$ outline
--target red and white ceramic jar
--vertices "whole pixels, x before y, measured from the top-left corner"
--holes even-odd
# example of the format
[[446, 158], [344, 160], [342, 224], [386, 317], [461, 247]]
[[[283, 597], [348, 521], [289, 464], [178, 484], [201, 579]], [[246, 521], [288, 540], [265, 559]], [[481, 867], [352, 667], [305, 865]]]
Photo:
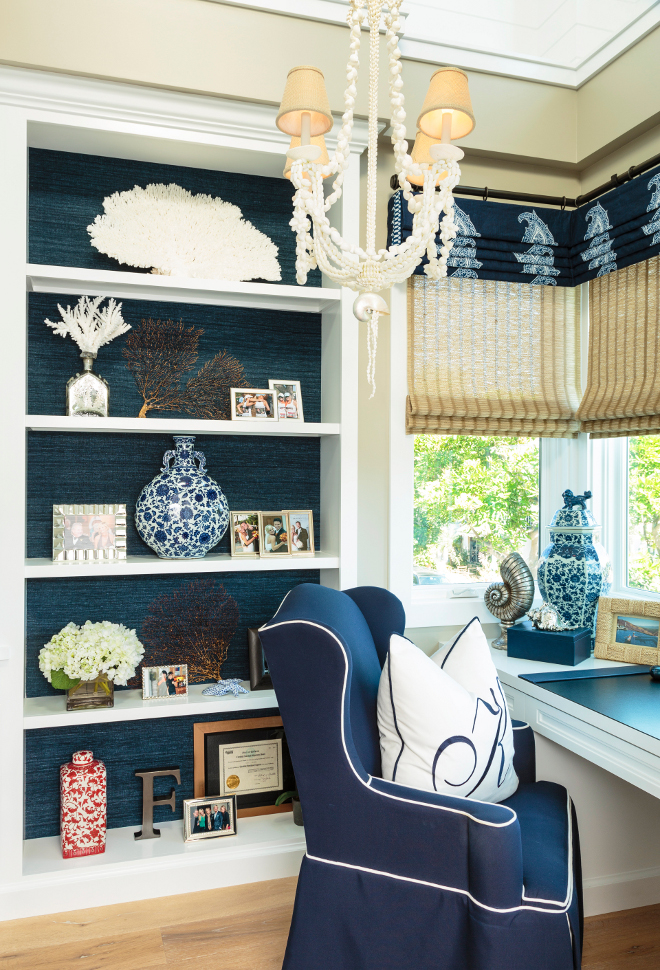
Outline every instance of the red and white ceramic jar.
[[60, 791], [61, 801], [60, 824], [62, 855], [66, 858], [99, 854], [105, 852], [107, 803], [106, 798], [106, 767], [101, 761], [94, 759], [92, 751], [79, 751], [74, 753], [71, 762], [60, 767]]

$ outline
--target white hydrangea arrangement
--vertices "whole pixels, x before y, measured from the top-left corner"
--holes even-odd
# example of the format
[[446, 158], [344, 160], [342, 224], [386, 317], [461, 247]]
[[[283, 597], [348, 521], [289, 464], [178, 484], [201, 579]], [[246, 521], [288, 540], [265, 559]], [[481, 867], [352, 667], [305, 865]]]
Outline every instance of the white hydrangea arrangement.
[[94, 248], [124, 264], [149, 269], [155, 274], [200, 278], [241, 281], [257, 279], [279, 281], [281, 276], [277, 247], [273, 241], [244, 218], [239, 207], [216, 197], [201, 193], [195, 195], [177, 184], [150, 184], [143, 188], [136, 185], [132, 190], [115, 193], [103, 200], [104, 215], [97, 215], [93, 223], [87, 227]]
[[109, 680], [124, 686], [133, 675], [144, 654], [144, 649], [135, 632], [122, 625], [105, 621], [94, 623], [88, 620], [81, 627], [71, 622], [51, 638], [39, 653], [39, 668], [46, 678], [56, 689], [67, 690], [77, 687], [81, 682], [94, 680], [105, 674]]

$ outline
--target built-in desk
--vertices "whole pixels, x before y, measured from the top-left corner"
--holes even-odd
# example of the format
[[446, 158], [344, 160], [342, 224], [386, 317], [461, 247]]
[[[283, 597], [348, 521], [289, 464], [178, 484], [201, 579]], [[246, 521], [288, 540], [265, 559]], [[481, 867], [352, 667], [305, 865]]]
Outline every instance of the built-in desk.
[[[660, 799], [660, 740], [656, 722], [647, 724], [640, 718], [626, 716], [627, 724], [615, 719], [618, 707], [612, 704], [611, 717], [601, 711], [609, 709], [607, 703], [600, 703], [572, 686], [575, 682], [565, 681], [566, 689], [558, 684], [552, 684], [552, 690], [522, 679], [520, 675], [533, 673], [622, 667], [622, 664], [590, 658], [575, 668], [507, 657], [505, 652], [490, 648], [513, 718], [528, 722], [534, 731]], [[658, 720], [660, 720], [660, 684], [656, 684], [658, 700]], [[575, 702], [579, 693], [590, 706]], [[625, 678], [631, 686], [631, 678]]]

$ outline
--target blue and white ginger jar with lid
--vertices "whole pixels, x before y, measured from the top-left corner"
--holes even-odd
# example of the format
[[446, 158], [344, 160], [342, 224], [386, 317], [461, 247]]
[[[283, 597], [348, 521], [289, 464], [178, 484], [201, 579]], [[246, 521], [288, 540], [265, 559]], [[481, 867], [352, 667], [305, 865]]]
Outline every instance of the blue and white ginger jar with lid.
[[568, 490], [563, 493], [565, 505], [556, 512], [550, 524], [551, 542], [543, 552], [539, 560], [537, 575], [538, 588], [544, 600], [556, 610], [560, 622], [568, 629], [590, 628], [594, 639], [597, 607], [599, 596], [609, 594], [612, 584], [612, 569], [610, 559], [599, 541], [599, 527], [591, 511], [586, 508], [586, 500], [592, 496], [588, 491], [582, 496], [575, 496]]
[[219, 542], [228, 528], [229, 514], [227, 501], [220, 487], [207, 473], [205, 455], [194, 450], [194, 436], [174, 436], [176, 450], [164, 453], [162, 470], [141, 492], [136, 502], [135, 523], [139, 536], [163, 559], [202, 558]]

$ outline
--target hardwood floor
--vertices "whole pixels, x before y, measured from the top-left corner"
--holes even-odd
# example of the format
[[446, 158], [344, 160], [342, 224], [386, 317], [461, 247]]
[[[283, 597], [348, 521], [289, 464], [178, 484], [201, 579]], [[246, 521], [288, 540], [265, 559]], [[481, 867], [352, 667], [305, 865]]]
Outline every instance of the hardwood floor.
[[[145, 970], [174, 967], [192, 970], [280, 970], [293, 906], [296, 878], [290, 878], [235, 887], [0, 923], [0, 970], [71, 970], [82, 967], [86, 970]], [[660, 965], [660, 905], [586, 919], [583, 970], [656, 970]]]
[[294, 900], [296, 877], [222, 889], [0, 923], [0, 970], [71, 970], [82, 967], [86, 970], [149, 970], [153, 968], [202, 968], [206, 970], [280, 970], [284, 953]]
[[585, 921], [585, 937], [582, 970], [657, 970], [660, 965], [660, 904], [589, 918]]

